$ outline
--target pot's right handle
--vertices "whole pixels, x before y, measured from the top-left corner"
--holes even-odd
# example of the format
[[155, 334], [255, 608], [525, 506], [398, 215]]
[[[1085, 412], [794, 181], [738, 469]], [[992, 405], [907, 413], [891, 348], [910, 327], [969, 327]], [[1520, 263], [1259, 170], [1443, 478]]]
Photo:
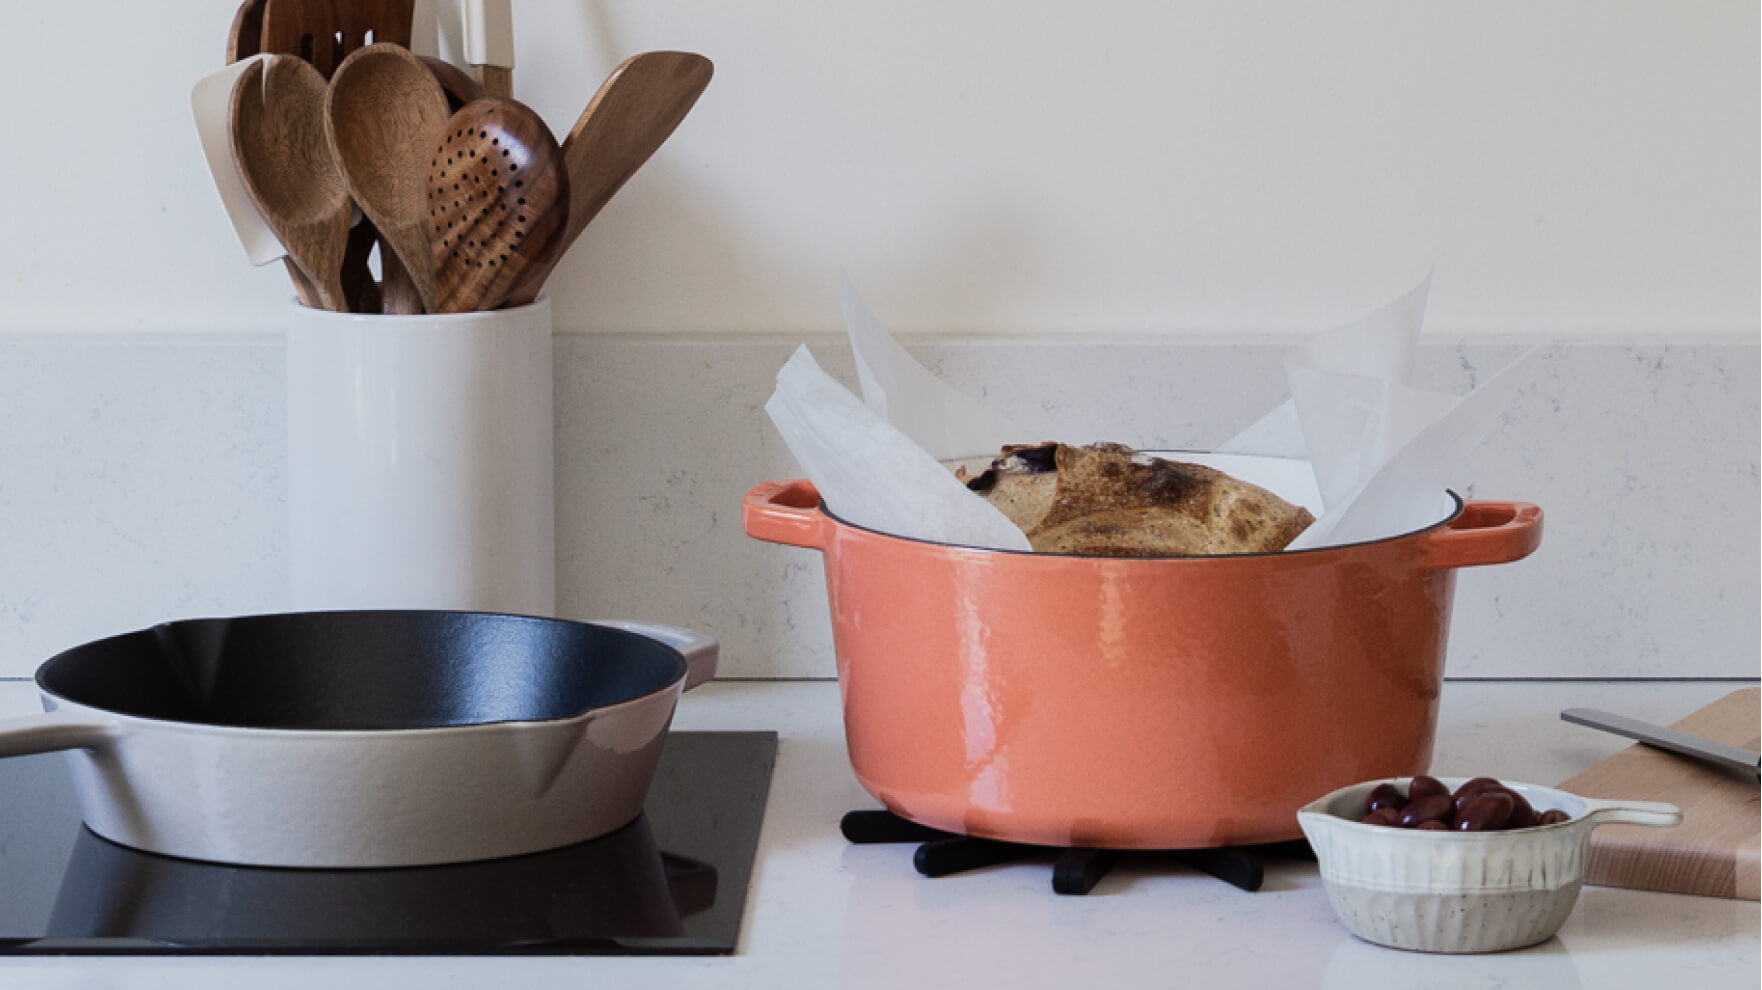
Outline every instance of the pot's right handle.
[[121, 729], [117, 723], [61, 709], [41, 714], [0, 720], [0, 758], [29, 755], [78, 748], [94, 749], [108, 744], [120, 735]]
[[766, 541], [820, 550], [825, 550], [827, 529], [833, 523], [818, 509], [820, 495], [812, 483], [804, 478], [760, 483], [744, 496], [742, 512], [744, 530], [749, 536]]
[[1522, 502], [1470, 501], [1465, 504], [1462, 513], [1448, 526], [1425, 535], [1424, 566], [1441, 569], [1513, 562], [1531, 554], [1541, 542], [1543, 513], [1539, 506]]

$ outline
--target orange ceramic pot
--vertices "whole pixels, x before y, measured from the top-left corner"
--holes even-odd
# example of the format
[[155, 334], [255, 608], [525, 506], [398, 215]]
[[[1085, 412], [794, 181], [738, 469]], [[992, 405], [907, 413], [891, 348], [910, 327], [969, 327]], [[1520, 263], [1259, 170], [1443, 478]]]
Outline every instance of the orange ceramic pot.
[[753, 538], [823, 551], [850, 762], [862, 786], [896, 815], [952, 832], [1042, 845], [1169, 849], [1257, 843], [1298, 838], [1297, 809], [1315, 796], [1359, 780], [1423, 774], [1431, 761], [1456, 568], [1518, 560], [1540, 544], [1543, 513], [1533, 504], [1451, 499], [1449, 516], [1423, 530], [1368, 543], [1284, 553], [1148, 558], [1039, 554], [944, 545], [869, 531], [832, 515], [807, 480], [761, 483], [744, 496], [743, 525]]

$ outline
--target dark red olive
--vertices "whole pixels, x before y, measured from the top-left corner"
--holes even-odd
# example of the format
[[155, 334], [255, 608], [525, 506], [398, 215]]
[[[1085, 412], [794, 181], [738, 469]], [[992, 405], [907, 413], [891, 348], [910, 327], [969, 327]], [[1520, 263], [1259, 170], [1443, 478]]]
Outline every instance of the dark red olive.
[[1425, 821], [1442, 821], [1448, 818], [1452, 809], [1451, 798], [1447, 790], [1411, 800], [1402, 811], [1397, 824], [1403, 827], [1415, 827]]
[[1562, 810], [1556, 809], [1551, 809], [1541, 812], [1538, 818], [1537, 825], [1550, 825], [1565, 822], [1570, 820], [1570, 816]]
[[1385, 806], [1373, 810], [1360, 819], [1361, 823], [1389, 827], [1395, 826], [1401, 812], [1393, 807]]
[[1441, 794], [1449, 797], [1449, 789], [1434, 777], [1423, 775], [1413, 777], [1408, 790], [1408, 800], [1412, 802], [1428, 796]]
[[1461, 831], [1495, 831], [1505, 828], [1515, 807], [1511, 793], [1502, 788], [1472, 794], [1458, 812], [1454, 827]]
[[1477, 777], [1469, 780], [1458, 787], [1453, 795], [1456, 811], [1459, 815], [1468, 798], [1485, 790], [1501, 788], [1503, 785], [1496, 779], [1489, 777]]
[[1435, 820], [1429, 820], [1419, 823], [1414, 826], [1415, 830], [1448, 830], [1448, 826], [1441, 821]]
[[1406, 797], [1393, 784], [1383, 783], [1374, 788], [1368, 797], [1367, 812], [1374, 812], [1380, 808], [1387, 807], [1399, 810], [1406, 804]]
[[1505, 792], [1513, 798], [1514, 806], [1512, 813], [1505, 827], [1509, 829], [1528, 828], [1538, 824], [1538, 815], [1528, 801], [1521, 794], [1506, 787]]

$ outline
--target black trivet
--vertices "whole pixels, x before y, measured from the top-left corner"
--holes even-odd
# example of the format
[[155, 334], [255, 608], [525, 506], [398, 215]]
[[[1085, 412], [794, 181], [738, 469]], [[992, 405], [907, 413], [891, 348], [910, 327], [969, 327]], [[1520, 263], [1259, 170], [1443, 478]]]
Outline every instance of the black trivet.
[[[1122, 856], [1148, 852], [1081, 847], [1055, 848], [960, 835], [912, 822], [884, 810], [860, 810], [847, 813], [840, 822], [841, 833], [852, 844], [921, 843], [913, 857], [914, 868], [925, 877], [940, 877], [1055, 852], [1052, 890], [1063, 895], [1087, 895]], [[1315, 859], [1306, 841], [1301, 840], [1253, 846], [1154, 851], [1155, 855], [1168, 857], [1246, 891], [1257, 891], [1265, 878], [1261, 858]]]

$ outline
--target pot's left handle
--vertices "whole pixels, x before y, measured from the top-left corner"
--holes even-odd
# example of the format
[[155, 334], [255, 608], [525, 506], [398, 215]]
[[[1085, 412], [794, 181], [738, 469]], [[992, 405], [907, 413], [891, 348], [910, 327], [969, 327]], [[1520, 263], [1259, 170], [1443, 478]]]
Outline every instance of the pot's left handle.
[[0, 758], [35, 754], [79, 748], [94, 749], [108, 744], [120, 735], [121, 729], [118, 723], [61, 709], [45, 713], [0, 720]]
[[682, 628], [656, 623], [626, 620], [596, 620], [593, 624], [621, 629], [657, 640], [679, 651], [686, 660], [687, 670], [682, 690], [688, 691], [713, 678], [718, 667], [719, 645], [716, 639]]
[[1542, 536], [1542, 511], [1539, 506], [1526, 502], [1472, 501], [1466, 503], [1460, 515], [1447, 527], [1425, 534], [1425, 565], [1434, 568], [1454, 568], [1512, 562], [1526, 557], [1538, 547]]
[[744, 496], [742, 511], [743, 526], [748, 535], [761, 540], [813, 549], [824, 550], [829, 519], [819, 510], [820, 494], [810, 481], [801, 478], [760, 483]]

